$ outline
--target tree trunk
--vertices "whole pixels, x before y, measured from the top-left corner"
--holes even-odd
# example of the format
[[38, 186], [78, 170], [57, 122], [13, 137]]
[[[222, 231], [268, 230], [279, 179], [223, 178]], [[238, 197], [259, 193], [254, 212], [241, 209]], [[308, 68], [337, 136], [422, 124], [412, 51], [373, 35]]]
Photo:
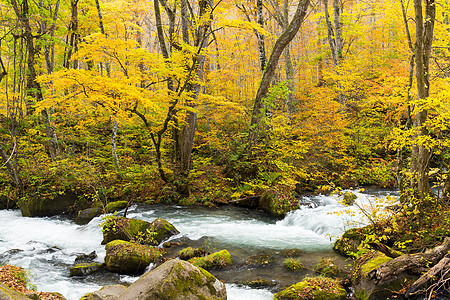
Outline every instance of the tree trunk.
[[304, 20], [308, 6], [309, 6], [310, 0], [301, 0], [298, 5], [296, 12], [293, 17], [292, 21], [277, 40], [275, 44], [270, 57], [267, 63], [266, 68], [263, 74], [261, 82], [255, 98], [251, 121], [249, 135], [249, 146], [252, 147], [256, 142], [259, 136], [259, 129], [262, 117], [263, 104], [263, 100], [267, 95], [269, 88], [281, 55], [286, 47], [292, 40], [295, 36]]
[[6, 165], [8, 172], [12, 180], [14, 186], [19, 187], [21, 182], [17, 173], [17, 171], [13, 164], [11, 162], [11, 158], [14, 152], [15, 148], [14, 146], [13, 152], [9, 157], [1, 144], [0, 146], [0, 155], [2, 158], [4, 167]]
[[[415, 59], [416, 63], [416, 76], [418, 96], [418, 100], [425, 100], [429, 95], [430, 86], [429, 77], [429, 61], [431, 54], [431, 48], [432, 44], [435, 18], [435, 0], [425, 0], [425, 19], [423, 15], [422, 4], [422, 0], [414, 0], [416, 31]], [[430, 191], [428, 174], [429, 168], [429, 161], [431, 154], [426, 145], [413, 144], [424, 136], [428, 135], [427, 129], [424, 127], [427, 118], [428, 112], [427, 110], [418, 106], [419, 112], [413, 118], [413, 129], [417, 131], [413, 138], [412, 157], [410, 170], [411, 174], [411, 178], [410, 185], [413, 190], [416, 197], [423, 200]]]
[[[182, 131], [180, 143], [180, 172], [183, 177], [187, 177], [191, 167], [191, 157], [197, 121], [197, 114], [191, 110], [188, 110], [186, 118], [186, 124]], [[197, 29], [195, 46], [201, 49], [207, 47], [209, 40], [207, 37], [207, 32], [209, 28], [210, 24], [204, 24]], [[200, 85], [196, 83], [190, 85], [190, 89], [193, 93], [192, 97], [187, 105], [193, 108], [196, 106], [195, 101], [197, 100], [200, 93]], [[200, 55], [197, 60], [196, 73], [198, 80], [202, 80], [204, 71], [205, 57], [204, 55]], [[200, 19], [207, 11], [208, 5], [213, 8], [213, 5], [209, 4], [207, 0], [202, 0], [199, 2], [200, 8]]]
[[[260, 62], [260, 69], [263, 73], [266, 65], [265, 40], [265, 36], [261, 33], [257, 33], [258, 41], [259, 56]], [[263, 4], [262, 0], [258, 0], [256, 1], [257, 13], [257, 23], [263, 28], [264, 28], [263, 9]]]
[[[35, 66], [35, 59], [37, 52], [34, 43], [35, 35], [34, 37], [28, 16], [29, 12], [28, 0], [24, 0], [21, 7], [22, 11], [16, 0], [10, 0], [16, 15], [22, 25], [23, 31], [23, 38], [24, 38], [28, 55], [27, 60], [28, 73], [26, 81], [26, 94], [28, 99], [26, 103], [26, 111], [27, 115], [32, 115], [34, 111], [32, 99], [38, 102], [43, 101], [43, 96], [41, 87], [37, 80], [37, 72]], [[50, 157], [54, 162], [56, 159], [56, 148], [53, 129], [50, 124], [49, 117], [47, 111], [43, 110], [42, 112], [42, 116], [46, 125], [45, 132], [48, 139], [49, 137], [48, 146], [47, 144]]]

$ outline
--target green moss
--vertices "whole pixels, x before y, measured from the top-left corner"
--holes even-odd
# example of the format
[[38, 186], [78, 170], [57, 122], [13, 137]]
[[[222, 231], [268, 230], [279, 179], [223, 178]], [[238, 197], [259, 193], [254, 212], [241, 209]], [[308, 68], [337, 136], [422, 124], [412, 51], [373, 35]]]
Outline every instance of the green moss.
[[106, 243], [105, 250], [107, 251], [111, 249], [113, 247], [120, 244], [128, 244], [128, 242], [127, 241], [119, 240], [115, 240], [113, 241], [112, 241], [107, 244]]
[[328, 277], [338, 277], [341, 272], [339, 268], [334, 262], [331, 258], [325, 259], [327, 258], [322, 258], [320, 262], [314, 266], [314, 271], [321, 275]]
[[106, 213], [113, 213], [116, 211], [118, 211], [127, 207], [128, 203], [127, 201], [114, 201], [116, 202], [111, 202], [106, 205], [105, 209]]
[[128, 242], [121, 241], [110, 246], [112, 242], [107, 245], [107, 251], [105, 259], [105, 263], [108, 270], [115, 272], [127, 274], [135, 274], [142, 273], [149, 264], [155, 261], [166, 252], [162, 249]]
[[389, 257], [383, 254], [384, 253], [377, 252], [377, 253], [374, 257], [370, 259], [362, 265], [361, 266], [361, 271], [362, 275], [367, 276], [368, 273], [373, 270], [377, 268], [382, 264], [388, 261], [392, 260], [393, 259]]
[[221, 250], [221, 251], [213, 253], [205, 257], [195, 257], [190, 259], [189, 262], [198, 267], [203, 268], [207, 270], [211, 269], [215, 269], [222, 268], [232, 263], [232, 258], [230, 254], [227, 250]]
[[363, 236], [361, 232], [360, 234], [360, 229], [357, 229], [353, 228], [355, 229], [350, 229], [345, 232], [335, 243], [333, 247], [333, 249], [343, 256], [347, 256], [354, 257], [357, 252], [358, 252], [358, 248], [361, 243], [362, 239], [363, 241]]
[[294, 271], [297, 270], [303, 269], [304, 267], [300, 260], [298, 259], [291, 258], [287, 258], [283, 261], [283, 265], [289, 269]]
[[184, 260], [188, 260], [195, 257], [200, 257], [204, 255], [205, 255], [205, 250], [201, 248], [198, 248], [188, 247], [179, 251], [178, 254], [179, 258]]
[[347, 294], [345, 290], [339, 283], [337, 280], [332, 279], [325, 277], [317, 277], [313, 278], [306, 278], [302, 281], [289, 287], [286, 289], [274, 295], [274, 299], [279, 300], [286, 300], [291, 299], [300, 300], [343, 300], [347, 298]]

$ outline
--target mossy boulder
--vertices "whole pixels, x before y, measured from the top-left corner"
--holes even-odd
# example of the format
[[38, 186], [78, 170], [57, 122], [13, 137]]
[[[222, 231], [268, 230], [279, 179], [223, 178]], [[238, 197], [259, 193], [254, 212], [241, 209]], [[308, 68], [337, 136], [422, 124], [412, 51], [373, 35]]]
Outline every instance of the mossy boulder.
[[90, 208], [82, 210], [79, 211], [75, 221], [76, 224], [81, 225], [87, 224], [93, 219], [96, 217], [101, 215], [103, 211], [102, 208], [98, 207], [94, 207]]
[[190, 259], [189, 262], [198, 267], [209, 270], [214, 269], [218, 269], [223, 268], [228, 265], [232, 264], [232, 257], [230, 253], [226, 250], [221, 250], [221, 251], [213, 253], [205, 257], [195, 257]]
[[112, 285], [110, 286], [105, 286], [100, 289], [100, 290], [84, 295], [80, 300], [117, 300], [123, 294], [126, 289], [126, 287], [122, 285]]
[[180, 232], [171, 224], [166, 220], [159, 218], [150, 223], [142, 220], [125, 218], [123, 217], [111, 216], [106, 219], [103, 228], [103, 239], [102, 244], [106, 244], [114, 240], [120, 240], [129, 241], [131, 240], [136, 241], [142, 244], [151, 245], [158, 245], [164, 240]]
[[277, 202], [275, 198], [275, 194], [269, 191], [264, 193], [261, 197], [259, 201], [259, 207], [263, 210], [272, 215], [278, 217], [283, 217], [287, 212], [277, 206]]
[[183, 260], [188, 260], [195, 257], [200, 257], [204, 256], [206, 252], [205, 251], [204, 249], [200, 248], [199, 248], [188, 247], [183, 249], [178, 252], [178, 256]]
[[292, 271], [296, 271], [299, 270], [304, 269], [304, 266], [299, 259], [291, 258], [286, 258], [283, 262], [283, 264], [284, 266]]
[[139, 274], [143, 273], [149, 264], [154, 262], [166, 252], [162, 249], [149, 246], [137, 244], [129, 242], [117, 240], [109, 243], [105, 246], [106, 252], [105, 261], [106, 267], [109, 271], [124, 274]]
[[320, 262], [314, 266], [314, 271], [320, 275], [328, 277], [335, 278], [342, 274], [341, 270], [339, 268], [334, 262], [331, 258], [322, 258]]
[[85, 276], [89, 275], [98, 271], [102, 268], [102, 264], [100, 263], [82, 263], [74, 266], [70, 268], [70, 277], [77, 276]]
[[349, 206], [354, 204], [357, 198], [356, 194], [352, 193], [354, 192], [346, 191], [348, 192], [343, 193], [343, 197], [342, 204]]
[[358, 251], [358, 249], [363, 239], [363, 234], [359, 232], [362, 230], [360, 229], [353, 228], [346, 231], [342, 236], [342, 237], [337, 240], [336, 241], [333, 247], [333, 249], [339, 253], [340, 254], [347, 257], [355, 257], [355, 255]]
[[373, 270], [377, 268], [384, 263], [393, 259], [377, 251], [372, 251], [360, 257], [356, 260], [353, 273], [354, 275], [353, 280], [356, 296], [357, 294], [357, 299], [365, 300], [372, 299], [386, 299], [392, 296], [392, 291], [400, 290], [405, 281], [405, 277], [400, 276], [394, 280], [387, 283], [378, 285], [375, 281], [369, 278], [368, 274]]
[[63, 194], [58, 194], [54, 195], [52, 194], [44, 196], [38, 196], [22, 199], [17, 203], [24, 217], [41, 217], [58, 215], [65, 214], [69, 214], [75, 205], [77, 201], [77, 195], [72, 192], [68, 191]]
[[128, 201], [113, 201], [115, 202], [110, 202], [106, 205], [105, 209], [106, 213], [113, 213], [122, 209], [126, 208], [128, 204]]
[[345, 289], [341, 286], [337, 280], [326, 277], [315, 277], [313, 278], [306, 278], [302, 281], [293, 285], [278, 293], [274, 297], [275, 300], [286, 300], [290, 299], [301, 300], [345, 300], [347, 297], [347, 293]]
[[210, 300], [224, 300], [227, 298], [225, 285], [208, 272], [200, 268], [194, 266], [186, 261], [174, 259], [168, 261], [140, 277], [136, 282], [129, 286], [125, 292], [121, 295], [120, 300], [152, 299], [165, 300], [174, 300], [172, 299], [183, 300], [199, 299]]

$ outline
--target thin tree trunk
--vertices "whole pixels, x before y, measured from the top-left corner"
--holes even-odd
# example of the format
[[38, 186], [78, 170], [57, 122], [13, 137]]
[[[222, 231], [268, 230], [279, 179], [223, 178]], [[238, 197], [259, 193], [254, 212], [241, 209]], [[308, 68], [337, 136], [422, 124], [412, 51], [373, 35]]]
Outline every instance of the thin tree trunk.
[[[0, 145], [0, 157], [1, 155], [3, 161], [3, 165], [7, 167], [8, 172], [12, 180], [14, 186], [19, 187], [21, 182], [17, 173], [17, 171], [13, 164], [12, 165], [11, 159], [14, 152], [12, 153], [9, 157], [5, 151], [3, 145]], [[14, 151], [15, 150], [15, 146], [13, 150]]]
[[301, 26], [306, 15], [307, 9], [310, 3], [310, 0], [301, 0], [298, 5], [296, 12], [293, 17], [292, 21], [277, 40], [275, 44], [270, 57], [268, 61], [258, 90], [255, 98], [250, 127], [249, 138], [249, 146], [252, 147], [257, 141], [259, 134], [259, 129], [262, 117], [263, 107], [263, 100], [267, 95], [269, 88], [281, 55], [286, 47], [293, 39]]
[[[260, 62], [260, 68], [261, 72], [263, 72], [265, 68], [266, 64], [265, 41], [265, 37], [262, 33], [257, 33], [258, 41], [259, 56]], [[263, 4], [262, 0], [258, 0], [256, 1], [257, 13], [257, 23], [263, 28], [264, 28], [263, 9]]]

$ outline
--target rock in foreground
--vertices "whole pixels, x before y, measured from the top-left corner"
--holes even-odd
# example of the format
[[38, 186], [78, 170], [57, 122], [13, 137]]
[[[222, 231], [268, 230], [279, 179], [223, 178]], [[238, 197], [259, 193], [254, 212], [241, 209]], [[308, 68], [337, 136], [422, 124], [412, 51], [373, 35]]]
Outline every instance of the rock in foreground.
[[153, 270], [143, 275], [134, 283], [120, 296], [119, 300], [142, 300], [147, 299], [170, 300], [176, 299], [179, 300], [203, 299], [214, 300], [224, 300], [227, 298], [225, 285], [205, 270], [198, 268], [187, 262], [175, 259], [166, 262]]

